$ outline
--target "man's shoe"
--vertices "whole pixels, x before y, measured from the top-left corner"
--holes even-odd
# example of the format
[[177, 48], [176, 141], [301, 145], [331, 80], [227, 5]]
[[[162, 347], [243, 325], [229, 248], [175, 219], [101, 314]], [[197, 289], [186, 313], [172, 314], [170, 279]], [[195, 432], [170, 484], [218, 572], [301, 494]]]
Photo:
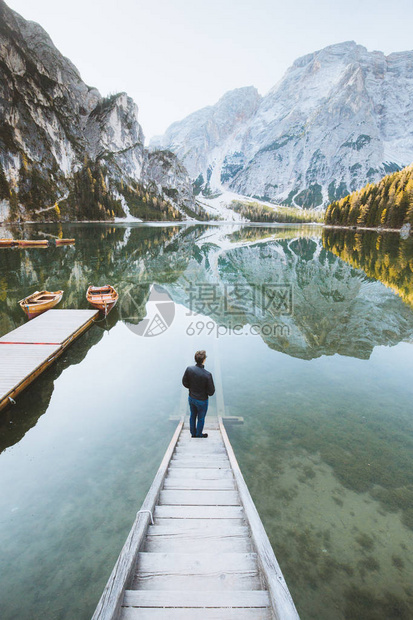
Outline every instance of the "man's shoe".
[[199, 436], [197, 437], [202, 438], [207, 438], [208, 436], [208, 434], [206, 433], [204, 433]]

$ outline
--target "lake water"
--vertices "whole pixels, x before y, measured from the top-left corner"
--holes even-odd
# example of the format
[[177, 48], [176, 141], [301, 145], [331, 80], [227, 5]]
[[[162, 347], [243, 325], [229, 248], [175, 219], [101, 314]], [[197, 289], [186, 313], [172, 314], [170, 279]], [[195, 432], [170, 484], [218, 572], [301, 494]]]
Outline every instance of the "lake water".
[[[25, 392], [14, 407], [0, 413], [0, 615], [3, 620], [81, 620], [90, 618], [175, 428], [169, 418], [179, 414], [182, 374], [198, 347], [208, 350], [207, 367], [213, 371], [219, 358], [227, 413], [245, 418], [242, 425], [228, 427], [229, 436], [302, 620], [383, 620], [413, 618], [413, 381], [413, 241], [394, 235], [330, 231], [316, 227], [95, 225], [39, 226], [12, 232], [36, 239], [42, 233], [76, 237], [76, 247], [0, 250], [0, 335], [26, 321], [16, 302], [34, 289], [65, 290], [61, 308], [87, 308], [85, 292], [89, 284], [111, 283], [119, 290], [121, 302], [110, 315], [80, 338], [59, 361]], [[175, 304], [156, 318], [156, 296], [166, 291]], [[215, 398], [211, 399], [210, 411], [215, 412]]]

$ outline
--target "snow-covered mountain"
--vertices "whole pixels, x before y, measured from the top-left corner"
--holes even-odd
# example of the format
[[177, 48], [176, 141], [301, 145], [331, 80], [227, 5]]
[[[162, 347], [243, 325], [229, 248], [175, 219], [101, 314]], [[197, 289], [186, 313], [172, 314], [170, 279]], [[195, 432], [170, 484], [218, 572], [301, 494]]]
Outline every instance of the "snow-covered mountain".
[[400, 169], [413, 162], [413, 51], [385, 55], [380, 51], [368, 52], [366, 48], [352, 41], [331, 46], [298, 59], [275, 86], [262, 99], [252, 86], [227, 93], [215, 106], [207, 107], [170, 126], [165, 135], [154, 139], [151, 144], [154, 148], [167, 148], [175, 152], [187, 168], [194, 182], [206, 195], [225, 190], [274, 202], [307, 207], [323, 206], [370, 182], [375, 182], [391, 171]]
[[[124, 92], [104, 99], [97, 90], [86, 85], [75, 66], [57, 50], [49, 36], [40, 25], [25, 20], [0, 0], [0, 114], [2, 121], [0, 131], [0, 219], [47, 219], [59, 213], [62, 218], [91, 219], [107, 219], [116, 215], [122, 218], [133, 210], [147, 211], [149, 217], [163, 216], [167, 212], [179, 216], [176, 210], [197, 210], [190, 179], [184, 167], [172, 153], [150, 154], [144, 147], [144, 136], [138, 120], [138, 107]], [[54, 207], [55, 202], [59, 203], [58, 212]]]

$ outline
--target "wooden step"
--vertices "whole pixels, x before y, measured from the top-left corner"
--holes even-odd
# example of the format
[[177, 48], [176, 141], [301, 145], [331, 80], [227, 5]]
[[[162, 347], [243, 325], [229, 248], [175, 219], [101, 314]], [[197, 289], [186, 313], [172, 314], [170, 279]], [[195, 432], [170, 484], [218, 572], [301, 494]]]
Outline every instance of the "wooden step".
[[174, 476], [165, 478], [164, 489], [167, 490], [173, 489], [188, 490], [235, 490], [235, 483], [233, 479], [227, 478], [203, 480], [193, 477], [191, 478], [187, 477], [181, 478]]
[[154, 512], [155, 522], [157, 518], [175, 519], [180, 518], [189, 519], [193, 518], [200, 519], [244, 519], [244, 512], [242, 507], [238, 506], [193, 506], [157, 505]]
[[229, 592], [225, 591], [194, 591], [188, 592], [184, 591], [126, 590], [123, 603], [123, 606], [135, 607], [190, 608], [263, 608], [269, 607], [270, 603], [268, 592], [263, 590], [253, 590]]
[[198, 555], [204, 553], [211, 553], [215, 554], [226, 553], [244, 553], [253, 552], [252, 544], [250, 539], [244, 535], [238, 536], [231, 534], [226, 537], [219, 535], [214, 535], [200, 537], [197, 532], [193, 535], [181, 536], [147, 536], [142, 551], [156, 553], [185, 553]]
[[[202, 429], [208, 433], [207, 443], [218, 443], [223, 444], [221, 434], [219, 430], [216, 431], [212, 429], [206, 429]], [[198, 443], [197, 439], [192, 437], [190, 432], [188, 428], [188, 430], [183, 432], [180, 437], [178, 443]]]
[[201, 441], [196, 438], [192, 437], [189, 431], [184, 431], [179, 439], [178, 444], [200, 444], [209, 443], [207, 444], [213, 443], [223, 445], [222, 438], [220, 431], [216, 431], [209, 429], [208, 430], [204, 429], [204, 432], [208, 432], [208, 438], [204, 439]]
[[185, 478], [190, 478], [200, 480], [217, 480], [228, 479], [235, 480], [231, 468], [224, 469], [212, 468], [190, 468], [192, 467], [184, 468], [177, 468], [173, 466], [169, 466], [167, 474], [167, 479], [171, 480], [177, 478], [181, 480]]
[[222, 463], [229, 463], [228, 456], [223, 452], [216, 454], [205, 451], [203, 452], [188, 452], [184, 453], [180, 452], [174, 452], [171, 460], [171, 464], [173, 464], [177, 461], [181, 461], [190, 465], [196, 461], [211, 461], [212, 458], [216, 464], [216, 467], [220, 467]]
[[177, 448], [174, 453], [174, 458], [199, 458], [219, 458], [223, 459], [228, 457], [224, 449], [218, 449], [220, 450], [210, 448], [198, 449], [189, 447], [187, 448]]
[[[208, 438], [206, 438], [206, 442], [209, 443], [214, 442], [223, 444], [222, 440], [222, 436], [220, 430], [209, 429], [204, 426], [203, 432], [208, 432]], [[189, 429], [183, 431], [179, 439], [179, 442], [198, 443], [205, 443], [203, 442], [199, 442], [197, 438], [192, 437]]]
[[175, 451], [173, 455], [172, 460], [173, 461], [177, 459], [182, 460], [192, 461], [200, 459], [201, 460], [209, 458], [209, 456], [213, 456], [214, 460], [218, 462], [223, 462], [221, 461], [229, 462], [228, 456], [225, 451], [221, 451], [218, 453], [211, 452], [207, 450], [199, 451], [201, 450], [185, 450], [184, 452], [180, 451]]
[[175, 450], [173, 454], [182, 454], [180, 455], [189, 454], [194, 455], [206, 453], [211, 454], [227, 455], [226, 451], [223, 445], [208, 443], [210, 444], [201, 443], [201, 439], [198, 444], [178, 445]]
[[[212, 528], [211, 521], [203, 520], [202, 524], [182, 526], [182, 521], [178, 520], [181, 525], [157, 525], [149, 527], [145, 540], [145, 545], [142, 550], [147, 552], [178, 553], [247, 553], [253, 551], [248, 526], [220, 526], [220, 521], [214, 521]], [[191, 520], [185, 522], [190, 524]]]
[[201, 519], [182, 519], [169, 521], [165, 520], [158, 524], [148, 526], [147, 534], [152, 536], [173, 535], [178, 537], [190, 534], [198, 534], [199, 537], [206, 537], [212, 534], [213, 535], [221, 534], [223, 536], [233, 535], [242, 536], [249, 536], [250, 532], [248, 526], [235, 524], [233, 519], [210, 519], [205, 518]]
[[225, 449], [223, 445], [217, 442], [211, 442], [208, 440], [201, 439], [188, 443], [184, 442], [177, 445], [175, 453], [177, 449], [180, 453], [185, 450], [188, 451], [198, 452], [202, 450], [213, 451], [218, 451], [226, 453]]
[[215, 518], [211, 519], [207, 518], [189, 518], [165, 519], [157, 517], [155, 525], [149, 527], [160, 528], [168, 528], [172, 532], [178, 533], [192, 532], [197, 530], [199, 531], [206, 532], [210, 530], [218, 532], [222, 530], [225, 536], [227, 531], [247, 530], [249, 534], [249, 529], [244, 520], [240, 517], [235, 519], [231, 518]]
[[210, 469], [231, 469], [228, 459], [224, 460], [213, 459], [205, 457], [203, 459], [200, 457], [197, 459], [179, 458], [172, 458], [170, 462], [170, 467], [185, 468]]
[[[208, 430], [205, 426], [203, 430], [208, 432], [209, 437], [208, 438], [208, 442], [213, 441], [218, 441], [222, 443], [222, 436], [220, 430], [216, 430], [209, 428]], [[193, 440], [189, 428], [183, 431], [179, 439], [179, 442], [183, 442], [185, 441], [192, 442]]]
[[120, 620], [273, 620], [274, 617], [268, 608], [254, 608], [250, 609], [244, 608], [231, 609], [227, 608], [220, 609], [198, 608], [167, 608], [163, 609], [157, 608], [145, 608], [123, 607], [120, 616]]
[[199, 554], [177, 553], [151, 553], [139, 552], [135, 576], [132, 589], [143, 590], [181, 590], [190, 592], [194, 590], [261, 590], [257, 564], [257, 557], [255, 553], [223, 553], [219, 554], [209, 553]]
[[165, 490], [160, 492], [159, 503], [160, 506], [164, 505], [197, 506], [236, 506], [240, 504], [239, 496], [237, 491], [232, 491], [220, 490], [216, 491], [202, 490]]

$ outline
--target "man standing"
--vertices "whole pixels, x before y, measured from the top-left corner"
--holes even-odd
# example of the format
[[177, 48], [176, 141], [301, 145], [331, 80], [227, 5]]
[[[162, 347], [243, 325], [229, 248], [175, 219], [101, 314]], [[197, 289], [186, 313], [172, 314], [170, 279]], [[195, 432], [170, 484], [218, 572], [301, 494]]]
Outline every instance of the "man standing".
[[195, 359], [196, 365], [187, 367], [182, 379], [183, 386], [189, 389], [189, 397], [188, 399], [191, 413], [190, 418], [190, 431], [192, 437], [201, 438], [207, 438], [208, 434], [203, 432], [204, 422], [208, 407], [208, 397], [214, 395], [215, 389], [212, 374], [204, 369], [204, 362], [206, 358], [206, 352], [203, 350], [195, 352]]

